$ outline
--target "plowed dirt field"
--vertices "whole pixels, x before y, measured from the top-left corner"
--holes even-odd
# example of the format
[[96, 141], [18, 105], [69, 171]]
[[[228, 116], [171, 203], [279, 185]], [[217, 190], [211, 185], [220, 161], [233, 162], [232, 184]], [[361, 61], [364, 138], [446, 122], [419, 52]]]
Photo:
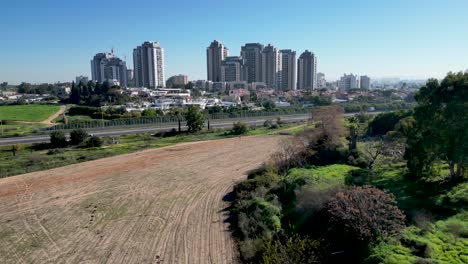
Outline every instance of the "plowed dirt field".
[[46, 171], [21, 175], [0, 180], [0, 263], [237, 263], [237, 251], [225, 220], [227, 203], [222, 198], [232, 190], [233, 185], [246, 177], [246, 173], [262, 164], [278, 148], [279, 136], [257, 136], [181, 144], [170, 147], [155, 149], [67, 166]]

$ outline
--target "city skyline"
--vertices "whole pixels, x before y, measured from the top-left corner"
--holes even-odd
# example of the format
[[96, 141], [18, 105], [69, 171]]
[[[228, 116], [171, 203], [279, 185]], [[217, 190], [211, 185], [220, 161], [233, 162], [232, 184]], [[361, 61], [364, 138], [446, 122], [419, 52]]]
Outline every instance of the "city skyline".
[[[167, 76], [182, 74], [188, 75], [191, 80], [206, 79], [206, 45], [215, 38], [230, 48], [230, 54], [240, 54], [240, 47], [246, 43], [269, 43], [281, 49], [286, 48], [300, 52], [309, 49], [319, 57], [320, 65], [317, 70], [326, 74], [328, 80], [337, 80], [345, 73], [366, 74], [372, 78], [395, 77], [412, 79], [441, 78], [448, 72], [466, 70], [468, 58], [468, 35], [460, 34], [468, 23], [468, 19], [462, 12], [468, 9], [468, 2], [460, 0], [442, 1], [394, 1], [387, 3], [376, 3], [372, 1], [331, 1], [334, 3], [311, 3], [307, 1], [292, 1], [286, 5], [264, 5], [266, 1], [226, 3], [223, 7], [216, 6], [214, 1], [193, 2], [189, 1], [151, 2], [101, 1], [97, 3], [85, 0], [78, 3], [58, 1], [22, 1], [1, 3], [0, 7], [6, 11], [0, 29], [5, 36], [0, 44], [0, 80], [15, 84], [24, 81], [34, 83], [68, 81], [79, 75], [91, 76], [88, 60], [97, 53], [108, 52], [114, 47], [115, 55], [127, 62], [127, 67], [133, 69], [132, 49], [145, 41], [158, 41], [165, 49]], [[279, 15], [283, 18], [277, 26], [252, 29], [251, 25]], [[107, 28], [108, 12], [128, 14], [124, 19], [113, 21], [113, 27]], [[242, 7], [248, 4], [253, 8], [262, 8], [262, 12], [253, 17], [243, 14]], [[187, 12], [180, 16], [174, 16], [173, 9], [182, 5]], [[432, 19], [441, 13], [451, 14], [442, 20]], [[209, 19], [198, 14], [203, 11], [212, 11]], [[233, 18], [244, 18], [234, 24]], [[315, 15], [309, 15], [312, 8]], [[216, 25], [211, 21], [220, 21]], [[106, 28], [104, 32], [98, 28]]]

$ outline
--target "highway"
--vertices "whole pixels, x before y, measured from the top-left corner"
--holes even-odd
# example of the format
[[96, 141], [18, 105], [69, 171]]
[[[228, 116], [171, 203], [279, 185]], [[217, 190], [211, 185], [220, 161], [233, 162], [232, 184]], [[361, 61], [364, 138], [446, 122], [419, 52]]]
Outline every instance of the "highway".
[[[117, 136], [142, 133], [154, 133], [160, 131], [166, 131], [179, 128], [177, 123], [171, 123], [171, 124], [155, 127], [143, 126], [145, 127], [139, 127], [135, 126], [122, 128], [106, 128], [105, 130], [99, 129], [86, 131], [90, 134], [98, 136]], [[231, 128], [234, 122], [241, 121], [248, 125], [262, 125], [267, 120], [274, 120], [277, 118], [273, 116], [266, 117], [260, 117], [244, 119], [214, 120], [210, 120], [210, 128]], [[47, 133], [43, 135], [28, 136], [22, 137], [0, 138], [0, 146], [18, 144], [25, 144], [49, 142], [50, 137]], [[308, 120], [310, 118], [310, 114], [301, 114], [299, 115], [285, 115], [281, 116], [281, 120], [285, 122], [299, 122]], [[186, 127], [182, 125], [182, 129], [186, 129]], [[205, 126], [206, 128], [206, 121]]]

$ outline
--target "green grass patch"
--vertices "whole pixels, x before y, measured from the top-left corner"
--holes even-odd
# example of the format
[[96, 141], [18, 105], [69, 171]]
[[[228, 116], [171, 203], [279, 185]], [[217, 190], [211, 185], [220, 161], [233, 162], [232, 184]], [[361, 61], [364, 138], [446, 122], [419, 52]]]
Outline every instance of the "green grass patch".
[[45, 127], [46, 125], [41, 124], [37, 123], [32, 123], [10, 122], [6, 123], [8, 124], [1, 125], [0, 130], [0, 137], [10, 137], [25, 136], [33, 134], [38, 133], [40, 129]]
[[[452, 217], [438, 221], [423, 230], [415, 226], [411, 226], [405, 229], [403, 233], [403, 242], [393, 241], [386, 243], [382, 243], [373, 248], [371, 254], [366, 263], [414, 263], [418, 260], [430, 260], [434, 263], [460, 264], [464, 263], [468, 263], [468, 212], [464, 211]], [[427, 264], [432, 262], [423, 262]]]
[[288, 174], [287, 178], [297, 181], [298, 180], [304, 180], [306, 186], [307, 185], [314, 186], [314, 188], [321, 189], [326, 189], [335, 186], [344, 186], [346, 183], [346, 177], [351, 171], [359, 169], [359, 168], [347, 165], [339, 164], [333, 164], [333, 165], [317, 167], [307, 168], [301, 168], [291, 169]]
[[45, 120], [50, 116], [59, 111], [60, 107], [59, 105], [49, 105], [31, 104], [29, 105], [12, 105], [0, 106], [0, 120], [24, 121], [31, 122], [39, 122]]

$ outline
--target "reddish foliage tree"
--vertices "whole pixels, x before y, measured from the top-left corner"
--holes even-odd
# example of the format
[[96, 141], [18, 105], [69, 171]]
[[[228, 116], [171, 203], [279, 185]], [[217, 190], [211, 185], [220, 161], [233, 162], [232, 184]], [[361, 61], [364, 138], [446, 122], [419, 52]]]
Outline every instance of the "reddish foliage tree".
[[370, 242], [375, 241], [379, 236], [386, 237], [400, 232], [404, 227], [405, 215], [397, 208], [395, 199], [393, 195], [371, 186], [363, 186], [361, 187], [355, 187], [339, 192], [326, 204], [325, 209], [329, 219], [330, 228], [335, 232], [340, 232], [340, 236], [345, 236], [349, 238], [354, 238], [362, 242]]

